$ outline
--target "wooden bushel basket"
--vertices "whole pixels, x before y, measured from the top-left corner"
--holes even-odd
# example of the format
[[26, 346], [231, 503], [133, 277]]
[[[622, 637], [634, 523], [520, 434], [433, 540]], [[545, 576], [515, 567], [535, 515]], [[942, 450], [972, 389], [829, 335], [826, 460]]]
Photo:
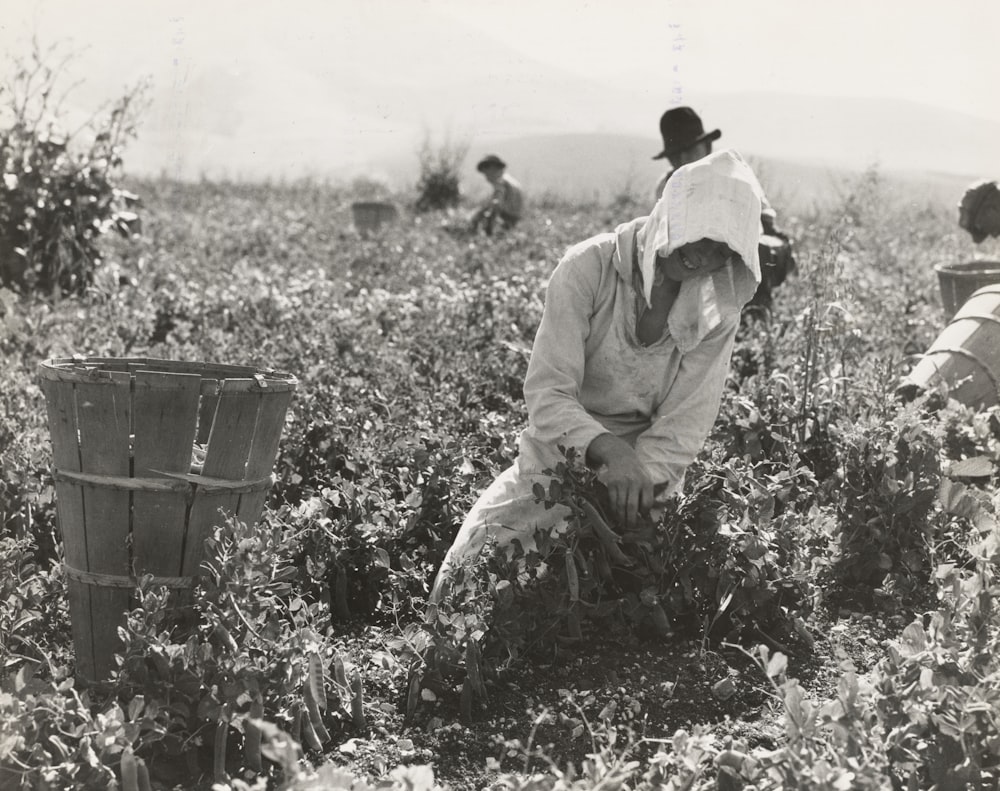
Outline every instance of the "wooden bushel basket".
[[351, 205], [354, 226], [360, 234], [365, 235], [377, 231], [384, 226], [393, 223], [397, 218], [398, 212], [394, 204], [384, 202], [370, 201], [368, 202], [356, 202]]
[[949, 320], [963, 304], [978, 290], [989, 285], [1000, 283], [1000, 261], [977, 260], [963, 263], [935, 265], [934, 269], [938, 276], [943, 306]]
[[1000, 403], [1000, 283], [979, 289], [965, 302], [912, 370], [904, 379], [901, 387], [923, 391], [943, 381], [949, 388], [949, 395], [965, 405], [978, 409], [984, 409]]
[[205, 539], [229, 514], [248, 524], [258, 521], [272, 480], [271, 476], [286, 413], [298, 381], [291, 375], [252, 367], [138, 358], [77, 358], [48, 359], [39, 365], [39, 379], [46, 401], [52, 448], [58, 524], [62, 535], [77, 675], [89, 681], [104, 681], [115, 668], [114, 654], [121, 646], [117, 631], [131, 602], [139, 576], [152, 575], [154, 584], [190, 588], [202, 562]]

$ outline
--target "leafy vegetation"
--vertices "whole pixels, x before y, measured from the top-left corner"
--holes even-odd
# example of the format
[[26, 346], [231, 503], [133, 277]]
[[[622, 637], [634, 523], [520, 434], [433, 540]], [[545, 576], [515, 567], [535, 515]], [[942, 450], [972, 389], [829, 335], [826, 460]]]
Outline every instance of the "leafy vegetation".
[[19, 291], [35, 291], [54, 296], [83, 293], [92, 283], [102, 260], [99, 239], [110, 230], [128, 236], [139, 229], [138, 196], [122, 188], [124, 147], [135, 133], [135, 125], [142, 109], [144, 90], [141, 84], [129, 90], [105, 112], [100, 112], [78, 129], [71, 129], [65, 110], [67, 64], [71, 58], [56, 48], [43, 52], [36, 43], [27, 58], [10, 58], [12, 79], [0, 88], [0, 169], [4, 185], [0, 188], [0, 285]]
[[447, 140], [442, 144], [434, 145], [429, 136], [424, 141], [418, 153], [420, 172], [416, 189], [418, 194], [414, 206], [418, 212], [424, 212], [454, 208], [461, 202], [460, 170], [468, 150], [468, 145]]
[[[0, 664], [0, 786], [15, 788], [284, 788], [706, 789], [988, 788], [998, 780], [998, 507], [995, 485], [1000, 423], [995, 412], [974, 413], [934, 390], [906, 404], [893, 393], [899, 376], [943, 326], [931, 265], [961, 245], [951, 211], [892, 203], [884, 178], [872, 170], [836, 212], [789, 218], [801, 272], [777, 290], [773, 316], [742, 327], [719, 420], [680, 497], [633, 532], [618, 532], [608, 519], [600, 488], [570, 448], [537, 497], [570, 512], [564, 531], [508, 553], [489, 553], [466, 569], [455, 598], [432, 610], [424, 602], [439, 563], [478, 492], [511, 462], [526, 414], [520, 390], [549, 272], [567, 245], [615, 225], [624, 209], [546, 200], [523, 225], [498, 239], [459, 239], [431, 212], [417, 213], [369, 238], [350, 231], [351, 190], [305, 183], [286, 185], [141, 183], [146, 207], [142, 236], [107, 238], [104, 260], [75, 297], [54, 303], [35, 290], [0, 290]], [[43, 399], [33, 377], [42, 358], [75, 354], [200, 359], [289, 370], [301, 378], [274, 468], [276, 482], [259, 525], [219, 521], [197, 585], [183, 595], [142, 581], [121, 627], [123, 647], [115, 677], [89, 687], [75, 677]]]

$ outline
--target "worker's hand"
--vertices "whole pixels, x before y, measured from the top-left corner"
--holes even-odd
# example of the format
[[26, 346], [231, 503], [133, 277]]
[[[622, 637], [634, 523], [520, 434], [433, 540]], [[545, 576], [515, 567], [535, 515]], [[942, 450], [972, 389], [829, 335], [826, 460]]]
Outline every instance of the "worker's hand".
[[598, 477], [607, 488], [609, 503], [618, 522], [627, 530], [637, 526], [639, 515], [646, 515], [653, 504], [654, 493], [652, 480], [630, 444], [608, 432], [592, 440], [587, 451], [588, 462], [599, 470]]

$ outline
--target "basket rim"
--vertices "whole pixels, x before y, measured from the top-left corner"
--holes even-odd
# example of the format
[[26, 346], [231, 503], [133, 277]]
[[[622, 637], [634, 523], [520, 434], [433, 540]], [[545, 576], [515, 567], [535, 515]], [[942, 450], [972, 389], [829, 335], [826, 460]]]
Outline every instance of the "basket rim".
[[396, 209], [395, 203], [388, 201], [380, 201], [372, 200], [370, 201], [357, 201], [351, 203], [351, 208], [389, 208]]
[[290, 373], [260, 367], [228, 364], [203, 361], [185, 361], [162, 358], [134, 357], [108, 358], [77, 355], [72, 357], [54, 357], [43, 360], [38, 364], [38, 375], [43, 378], [60, 381], [93, 381], [95, 377], [116, 373], [129, 375], [134, 382], [135, 373], [156, 373], [182, 375], [195, 375], [220, 382], [239, 380], [253, 380], [265, 388], [282, 389], [295, 389], [298, 384], [298, 378]]
[[934, 271], [940, 274], [967, 275], [993, 275], [1000, 274], [1000, 261], [996, 260], [979, 259], [971, 261], [958, 263], [938, 264], [934, 265]]

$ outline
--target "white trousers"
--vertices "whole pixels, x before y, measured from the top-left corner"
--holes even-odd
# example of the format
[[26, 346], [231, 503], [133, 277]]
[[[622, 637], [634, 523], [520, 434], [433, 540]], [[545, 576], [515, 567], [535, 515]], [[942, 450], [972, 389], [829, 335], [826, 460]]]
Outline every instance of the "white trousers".
[[543, 503], [537, 502], [531, 487], [538, 482], [547, 490], [552, 479], [550, 475], [522, 472], [519, 463], [515, 463], [499, 475], [481, 495], [466, 517], [438, 572], [430, 597], [430, 602], [435, 604], [448, 594], [452, 575], [456, 569], [477, 559], [490, 538], [495, 538], [499, 547], [509, 548], [516, 539], [526, 552], [535, 546], [534, 535], [537, 530], [559, 533], [568, 527], [566, 519], [571, 513], [568, 507], [559, 504], [546, 510]]

